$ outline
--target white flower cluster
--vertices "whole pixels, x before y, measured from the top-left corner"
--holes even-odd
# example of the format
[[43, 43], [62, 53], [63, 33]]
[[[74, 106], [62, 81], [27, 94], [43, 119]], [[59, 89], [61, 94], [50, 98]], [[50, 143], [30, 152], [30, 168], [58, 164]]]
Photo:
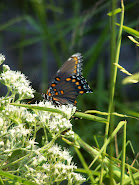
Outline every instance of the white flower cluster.
[[[62, 134], [69, 137], [74, 137], [74, 133], [72, 130], [72, 125], [69, 120], [76, 110], [76, 107], [69, 105], [63, 105], [57, 107], [50, 102], [44, 100], [44, 101], [32, 105], [34, 106], [43, 107], [54, 109], [57, 109], [63, 112], [65, 114], [56, 113], [52, 111], [50, 112], [39, 109], [30, 110], [24, 107], [20, 107], [9, 104], [14, 101], [14, 97], [17, 93], [19, 96], [18, 101], [28, 98], [33, 97], [34, 90], [30, 86], [30, 82], [26, 79], [25, 75], [20, 72], [11, 71], [8, 65], [3, 65], [3, 71], [0, 75], [0, 82], [7, 86], [8, 92], [10, 91], [12, 95], [7, 94], [6, 97], [1, 97], [0, 100], [0, 159], [1, 169], [2, 169], [14, 172], [19, 172], [21, 177], [36, 183], [40, 185], [45, 184], [50, 184], [59, 183], [66, 180], [71, 184], [82, 184], [86, 179], [81, 176], [81, 175], [74, 172], [77, 168], [72, 162], [72, 158], [69, 153], [68, 149], [63, 149], [59, 146], [54, 144], [57, 138]], [[40, 148], [36, 140], [36, 133], [40, 128], [44, 128], [45, 138], [45, 147]], [[49, 132], [52, 140], [48, 143], [47, 133], [45, 132]], [[0, 64], [5, 60], [4, 56], [0, 54]], [[4, 178], [4, 182], [6, 182], [6, 178]], [[10, 164], [14, 163], [14, 165]]]
[[38, 111], [37, 115], [36, 116], [37, 121], [38, 119], [38, 124], [44, 124], [44, 126], [48, 125], [48, 128], [52, 135], [53, 137], [56, 133], [61, 132], [62, 132], [68, 129], [68, 132], [65, 132], [66, 137], [67, 136], [74, 137], [74, 132], [72, 130], [72, 125], [69, 120], [74, 113], [75, 113], [76, 109], [76, 107], [71, 105], [65, 105], [59, 106], [57, 107], [50, 102], [48, 101], [43, 101], [36, 104], [35, 104], [36, 106], [47, 107], [55, 109], [57, 108], [65, 113], [66, 117], [66, 118], [61, 114], [56, 113], [52, 112], [42, 111]]
[[69, 152], [65, 147], [63, 151], [62, 148], [56, 144], [57, 145], [54, 145], [50, 148], [49, 148], [47, 152], [48, 152], [48, 156], [49, 160], [55, 161], [57, 158], [60, 158], [60, 161], [61, 163], [66, 161], [68, 165], [70, 165], [72, 160], [72, 158], [69, 153]]
[[22, 124], [27, 123], [31, 123], [33, 124], [36, 120], [35, 118], [36, 114], [30, 112], [24, 107], [18, 107], [8, 104], [7, 107], [6, 105], [2, 111], [3, 115], [7, 118], [7, 122], [8, 120], [12, 120], [13, 123], [19, 124], [24, 123]]
[[70, 119], [73, 114], [74, 114], [76, 110], [76, 106], [74, 106], [70, 104], [68, 105], [62, 105], [60, 108], [61, 111], [65, 112], [66, 116], [67, 114], [67, 119]]
[[[4, 100], [4, 98], [0, 98], [0, 105], [5, 105], [0, 115], [0, 117], [4, 117], [4, 118], [7, 122], [11, 122], [17, 124], [29, 124], [30, 126], [31, 127], [35, 125], [36, 126], [39, 128], [47, 128], [53, 137], [58, 133], [60, 134], [61, 133], [66, 130], [68, 130], [68, 132], [65, 132], [65, 136], [74, 137], [74, 133], [72, 130], [72, 125], [68, 119], [63, 117], [63, 115], [57, 113], [45, 111], [30, 111], [28, 110], [24, 107], [19, 107], [8, 104], [6, 105], [10, 100]], [[56, 108], [52, 103], [47, 101], [43, 101], [37, 104], [33, 104], [33, 105], [50, 108]], [[74, 112], [72, 110], [71, 112], [71, 107], [69, 108], [69, 106], [65, 106], [65, 112], [64, 111], [63, 107], [61, 108], [59, 105], [58, 109], [61, 110], [65, 113], [69, 112], [68, 113], [68, 117], [69, 115], [71, 117]], [[7, 132], [6, 128], [5, 130], [2, 130], [3, 133]], [[75, 109], [73, 106], [73, 110], [75, 111]]]
[[[3, 152], [7, 153], [8, 152], [10, 157], [11, 154], [12, 156], [13, 150], [17, 150], [18, 148], [22, 148], [21, 149], [25, 147], [28, 149], [36, 150], [36, 145], [31, 145], [29, 140], [26, 142], [25, 138], [30, 135], [31, 135], [31, 131], [33, 130], [29, 129], [26, 129], [24, 125], [22, 124], [20, 124], [20, 125], [12, 127], [11, 130], [10, 128], [6, 134], [6, 143], [4, 147], [5, 147], [5, 151]], [[31, 147], [33, 146], [33, 148]]]
[[[22, 151], [17, 154], [20, 164], [16, 164], [10, 169], [13, 171], [18, 169], [22, 175], [21, 176], [33, 182], [40, 184], [40, 185], [45, 184], [53, 184], [54, 182], [66, 180], [74, 182], [70, 184], [81, 184], [86, 180], [80, 175], [73, 172], [77, 167], [73, 164], [72, 159], [70, 155], [68, 150], [64, 148], [63, 151], [60, 146], [56, 145], [51, 146], [48, 142], [45, 147], [45, 150], [38, 147], [36, 142], [30, 137], [33, 137], [33, 123], [39, 124], [41, 128], [44, 123], [46, 127], [50, 127], [51, 123], [57, 125], [60, 130], [60, 126], [55, 124], [54, 119], [58, 120], [60, 118], [58, 113], [54, 113], [50, 112], [42, 111], [29, 112], [26, 108], [22, 107], [18, 107], [8, 104], [0, 113], [0, 161], [7, 161], [2, 165], [6, 165], [11, 158], [14, 154], [14, 151]], [[62, 124], [62, 131], [64, 126], [65, 130], [70, 126], [72, 129], [70, 122], [61, 116], [62, 121], [58, 124]], [[48, 106], [52, 108], [57, 108], [49, 102], [42, 101], [37, 105], [41, 106]], [[69, 112], [68, 110], [69, 106], [65, 106], [60, 109], [62, 110], [66, 109], [65, 112], [73, 114], [70, 106]], [[26, 157], [22, 159], [23, 153]], [[64, 125], [65, 122], [68, 125]], [[17, 160], [15, 157], [13, 160]], [[27, 128], [27, 123], [29, 124]]]
[[[1, 136], [7, 133], [8, 125], [8, 123], [6, 119], [4, 119], [6, 118], [2, 116], [2, 118], [0, 115], [0, 136]], [[1, 142], [2, 142], [1, 138], [0, 141]]]
[[[13, 162], [17, 160], [18, 162], [15, 163], [14, 166], [9, 166], [8, 170], [16, 171], [16, 170], [20, 171], [21, 177], [36, 183], [40, 185], [45, 184], [53, 184], [58, 181], [61, 182], [65, 180], [70, 181], [71, 184], [82, 184], [86, 179], [79, 174], [78, 174], [73, 171], [77, 169], [77, 166], [73, 164], [71, 155], [70, 155], [68, 150], [65, 148], [63, 149], [59, 146], [57, 144], [47, 149], [40, 148], [36, 145], [39, 144], [32, 139], [30, 139], [31, 133], [33, 130], [25, 128], [25, 125], [21, 124], [17, 125], [19, 126], [11, 126], [11, 128], [7, 129], [8, 131], [2, 135], [0, 137], [0, 162], [5, 161], [7, 161], [1, 167], [1, 168], [5, 168], [5, 167], [9, 162]], [[0, 128], [2, 131], [4, 124], [5, 120], [0, 117]], [[45, 147], [49, 146], [49, 142]], [[23, 156], [24, 153], [24, 158]]]
[[0, 97], [0, 107], [2, 107], [10, 103], [11, 102], [11, 98], [9, 97]]
[[85, 179], [80, 173], [76, 173], [72, 172], [71, 175], [71, 177], [70, 177], [72, 180], [72, 184], [80, 185], [81, 184], [86, 181], [86, 177]]
[[[32, 179], [35, 183], [42, 184], [54, 184], [55, 182], [59, 182], [59, 183], [64, 180], [68, 180], [70, 183], [71, 184], [75, 184], [79, 185], [83, 183], [86, 179], [79, 174], [74, 172], [77, 168], [78, 167], [74, 165], [72, 161], [72, 157], [70, 155], [68, 150], [66, 149], [62, 150], [62, 148], [61, 147], [57, 145], [53, 145], [50, 149], [46, 150], [47, 151], [43, 154], [47, 157], [42, 156], [38, 149], [35, 153], [38, 154], [34, 157], [33, 157], [31, 161], [29, 161], [29, 165], [28, 166], [28, 161], [25, 166], [27, 170], [26, 174], [25, 172], [25, 177], [28, 179]], [[41, 164], [42, 171], [40, 173], [40, 167], [38, 172], [38, 169], [37, 171], [39, 165]]]
[[33, 98], [34, 97], [33, 93], [36, 92], [31, 88], [30, 83], [30, 82], [31, 81], [27, 80], [26, 76], [19, 71], [14, 71], [10, 70], [9, 66], [7, 65], [3, 65], [3, 71], [0, 75], [0, 82], [4, 84], [6, 87], [7, 85], [8, 90], [11, 91], [12, 94], [18, 94], [19, 96], [19, 100], [30, 98]]

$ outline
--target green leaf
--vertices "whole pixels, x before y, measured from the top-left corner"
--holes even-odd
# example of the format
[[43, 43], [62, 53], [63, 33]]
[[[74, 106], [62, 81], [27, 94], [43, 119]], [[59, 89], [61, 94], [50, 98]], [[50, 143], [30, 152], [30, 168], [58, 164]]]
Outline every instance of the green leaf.
[[[62, 111], [58, 109], [51, 108], [38, 106], [33, 105], [23, 104], [11, 103], [11, 105], [22, 107], [25, 107], [30, 109], [34, 109], [42, 111], [55, 112], [55, 113], [64, 114], [62, 115], [66, 117], [66, 114]], [[86, 119], [100, 122], [107, 123], [107, 119], [100, 117], [88, 114], [86, 114], [81, 112], [77, 112], [73, 115], [77, 117]]]
[[115, 10], [108, 13], [107, 15], [110, 16], [114, 15], [121, 12], [123, 10], [120, 8], [119, 8], [115, 9]]
[[[86, 113], [90, 113], [95, 114], [93, 113], [103, 115], [105, 116], [108, 116], [110, 114], [107, 112], [103, 112], [95, 110], [88, 110], [84, 112]], [[122, 114], [115, 112], [110, 113], [115, 116], [122, 117], [129, 117], [135, 119], [136, 119], [139, 120], [137, 119], [139, 118], [128, 115]]]
[[74, 115], [74, 116], [85, 119], [96, 121], [100, 122], [107, 123], [107, 119], [100, 117], [88, 114], [80, 112], [76, 112]]
[[[124, 185], [128, 185], [131, 184], [132, 180], [131, 181], [131, 177], [127, 178], [126, 177], [123, 183]], [[139, 170], [137, 173], [133, 174], [133, 176], [134, 180], [138, 180], [139, 178]], [[120, 183], [116, 184], [119, 185], [120, 185]]]
[[136, 185], [135, 179], [134, 179], [132, 171], [129, 165], [128, 167], [128, 171], [131, 178], [131, 181], [133, 185]]
[[9, 173], [4, 171], [0, 170], [0, 176], [2, 176], [7, 177], [7, 178], [17, 182], [21, 182], [22, 184], [29, 185], [39, 185], [36, 183], [34, 183], [24, 179], [20, 177]]
[[[138, 38], [139, 38], [139, 32], [138, 31], [134, 29], [123, 25], [123, 27], [122, 25], [123, 30], [132, 35]], [[117, 26], [120, 26], [120, 24], [116, 23]]]
[[107, 146], [112, 140], [117, 133], [123, 126], [125, 123], [126, 125], [126, 121], [120, 121], [116, 128], [115, 129], [112, 133], [110, 137], [107, 139], [106, 140], [100, 151], [100, 152], [94, 159], [89, 166], [89, 169], [91, 167], [100, 156], [100, 153], [104, 152], [104, 151]]
[[42, 111], [55, 112], [55, 113], [64, 114], [62, 115], [66, 116], [64, 112], [58, 109], [51, 108], [38, 106], [26, 104], [25, 104], [11, 103], [11, 105], [22, 107], [24, 107], [30, 109], [34, 109]]
[[139, 42], [135, 40], [132, 36], [128, 36], [129, 39], [137, 45], [135, 46], [138, 46], [139, 48]]
[[128, 75], [133, 75], [130, 73], [124, 68], [120, 65], [116, 63], [112, 63], [119, 68], [121, 72], [122, 72]]
[[139, 81], [139, 72], [137, 73], [136, 73], [123, 79], [122, 84], [123, 84], [126, 85], [124, 84], [134, 83], [138, 83]]
[[14, 24], [15, 24], [24, 20], [25, 20], [25, 16], [21, 16], [13, 19], [10, 19], [10, 20], [3, 24], [1, 24], [0, 29], [0, 31], [6, 30], [6, 29]]

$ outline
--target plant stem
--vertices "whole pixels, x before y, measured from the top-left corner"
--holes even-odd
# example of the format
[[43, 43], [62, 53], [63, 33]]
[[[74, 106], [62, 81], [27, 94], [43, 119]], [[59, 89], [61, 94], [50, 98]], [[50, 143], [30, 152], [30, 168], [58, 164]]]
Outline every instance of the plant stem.
[[[111, 114], [113, 110], [113, 104], [114, 98], [115, 88], [117, 73], [117, 66], [114, 66], [113, 75], [112, 73], [111, 80], [112, 78], [111, 82], [110, 93], [109, 105], [108, 112], [109, 114], [107, 120], [108, 118], [108, 124], [106, 124], [105, 133], [104, 143], [106, 142], [108, 137], [109, 129], [110, 124], [112, 124], [111, 119]], [[115, 61], [112, 61], [113, 63], [115, 62], [117, 65], [119, 61], [120, 50], [121, 44], [122, 33], [122, 29], [124, 18], [124, 7], [123, 0], [121, 0], [121, 7], [122, 9], [121, 18], [119, 32], [117, 41], [117, 45], [115, 57]], [[101, 172], [103, 173], [103, 170], [104, 168], [102, 164], [102, 168]], [[107, 146], [104, 150], [104, 153], [106, 153], [106, 150]], [[102, 182], [103, 181], [100, 181], [100, 185]], [[100, 179], [102, 179], [101, 177]], [[102, 161], [103, 163], [103, 160]]]
[[126, 150], [126, 123], [125, 121], [124, 127], [123, 140], [122, 153], [122, 158], [121, 171], [121, 178], [120, 185], [121, 185], [125, 184], [123, 183], [125, 176], [125, 164]]
[[74, 147], [75, 150], [83, 166], [87, 173], [89, 178], [90, 178], [91, 183], [94, 184], [95, 182], [91, 171], [90, 171], [86, 162], [82, 155], [82, 154], [78, 148]]
[[[113, 102], [114, 98], [115, 88], [117, 73], [117, 66], [114, 66], [114, 70], [112, 78], [112, 83], [111, 81], [112, 85], [110, 91], [110, 101], [108, 111], [109, 115], [108, 116], [108, 124], [106, 126], [105, 134], [105, 138], [104, 143], [108, 136], [110, 122], [113, 105]], [[121, 4], [122, 10], [121, 19], [119, 31], [117, 43], [117, 48], [115, 58], [115, 63], [118, 64], [120, 52], [121, 43], [122, 33], [122, 29], [124, 17], [124, 5], [122, 0], [121, 0]]]
[[[111, 22], [111, 27], [112, 31], [111, 36], [111, 63], [110, 70], [111, 68], [110, 72], [111, 72], [110, 74], [111, 78], [113, 75], [114, 67], [113, 62], [115, 61], [116, 45], [116, 24], [115, 26], [116, 19], [116, 15], [112, 13]], [[111, 121], [109, 133], [111, 135], [114, 129], [114, 124], [111, 123], [114, 123], [114, 116], [112, 115], [112, 111], [114, 110], [114, 106], [112, 106], [113, 109], [112, 109], [110, 113], [111, 113]], [[112, 158], [114, 154], [114, 142], [110, 142], [110, 150], [109, 154], [110, 156], [110, 160], [111, 162], [112, 160]], [[112, 163], [110, 162], [109, 169], [109, 174], [111, 178], [110, 179], [110, 184], [113, 184], [113, 170]], [[112, 11], [113, 13], [116, 8], [116, 6], [117, 0], [112, 0]], [[113, 83], [112, 82], [112, 77], [111, 79], [110, 84], [112, 88]]]

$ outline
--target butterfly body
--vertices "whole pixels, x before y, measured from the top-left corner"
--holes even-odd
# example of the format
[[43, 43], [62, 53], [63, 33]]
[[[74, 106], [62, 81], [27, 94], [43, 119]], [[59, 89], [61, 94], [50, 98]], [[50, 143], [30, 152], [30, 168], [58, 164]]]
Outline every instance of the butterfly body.
[[88, 93], [92, 93], [92, 91], [89, 86], [87, 82], [83, 76], [82, 75], [82, 64], [83, 58], [81, 54], [79, 53], [75, 53], [77, 54], [72, 55], [62, 66], [57, 72], [52, 79], [48, 87], [47, 93], [46, 94], [46, 98], [51, 101], [57, 104], [76, 104], [76, 99], [79, 94]]

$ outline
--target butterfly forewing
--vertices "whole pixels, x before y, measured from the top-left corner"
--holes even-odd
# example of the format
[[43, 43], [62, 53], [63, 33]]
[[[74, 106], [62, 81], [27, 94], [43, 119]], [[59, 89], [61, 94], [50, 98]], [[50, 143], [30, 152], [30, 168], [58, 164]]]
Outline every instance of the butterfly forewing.
[[78, 75], [82, 75], [82, 62], [83, 58], [81, 54], [79, 53], [72, 55], [61, 67], [53, 77], [49, 85], [49, 88], [53, 82], [54, 82], [56, 77], [58, 77], [62, 80], [67, 78], [68, 77], [75, 75], [75, 76]]

